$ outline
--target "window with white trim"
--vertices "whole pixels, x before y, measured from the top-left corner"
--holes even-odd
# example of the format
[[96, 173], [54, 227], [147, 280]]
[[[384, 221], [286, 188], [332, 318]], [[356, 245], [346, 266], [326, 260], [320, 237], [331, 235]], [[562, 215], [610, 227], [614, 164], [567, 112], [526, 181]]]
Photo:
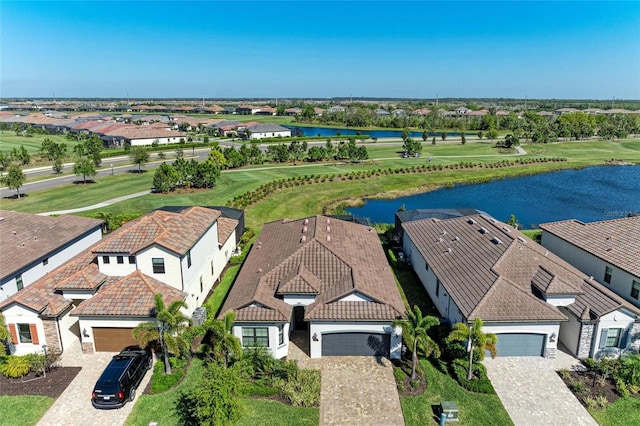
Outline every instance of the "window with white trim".
[[284, 343], [284, 324], [280, 324], [278, 327], [278, 331], [279, 345], [283, 345]]
[[244, 347], [260, 347], [258, 346], [269, 347], [269, 342], [268, 327], [242, 327], [242, 342]]
[[164, 274], [165, 272], [165, 267], [164, 258], [152, 258], [153, 273]]
[[610, 328], [607, 333], [607, 337], [605, 346], [608, 347], [618, 347], [620, 341], [621, 333], [621, 329], [619, 328]]
[[17, 324], [18, 332], [19, 339], [20, 343], [33, 343], [30, 326], [29, 324]]
[[24, 287], [23, 279], [21, 274], [15, 277], [16, 281], [17, 290], [19, 291], [23, 289]]
[[610, 266], [606, 266], [603, 280], [607, 283], [610, 284], [611, 282], [613, 271], [613, 270]]

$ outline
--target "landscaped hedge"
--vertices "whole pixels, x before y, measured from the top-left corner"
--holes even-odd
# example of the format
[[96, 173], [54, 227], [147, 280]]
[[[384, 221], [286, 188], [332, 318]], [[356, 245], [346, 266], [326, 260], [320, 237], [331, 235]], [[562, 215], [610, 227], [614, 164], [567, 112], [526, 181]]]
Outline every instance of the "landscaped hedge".
[[455, 359], [452, 364], [451, 367], [454, 373], [454, 377], [462, 387], [470, 391], [481, 393], [494, 394], [496, 393], [486, 373], [486, 367], [482, 364], [478, 362], [473, 364], [472, 370], [476, 378], [467, 381], [468, 365], [466, 359]]
[[155, 363], [151, 379], [150, 388], [152, 393], [155, 394], [164, 392], [170, 389], [180, 381], [184, 375], [186, 367], [186, 361], [175, 357], [170, 357], [170, 361], [172, 369], [172, 374], [164, 374], [164, 361], [161, 359]]

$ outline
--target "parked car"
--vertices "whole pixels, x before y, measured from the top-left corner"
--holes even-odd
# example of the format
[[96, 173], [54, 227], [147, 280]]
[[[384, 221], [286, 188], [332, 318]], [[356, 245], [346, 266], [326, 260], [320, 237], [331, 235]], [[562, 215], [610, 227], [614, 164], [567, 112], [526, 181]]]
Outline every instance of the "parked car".
[[114, 356], [105, 369], [96, 383], [92, 393], [91, 401], [94, 408], [101, 409], [107, 409], [120, 408], [125, 405], [127, 401], [133, 401], [138, 387], [147, 370], [151, 369], [153, 362], [153, 357], [150, 348], [142, 349], [137, 346], [128, 346], [122, 350], [119, 354]]

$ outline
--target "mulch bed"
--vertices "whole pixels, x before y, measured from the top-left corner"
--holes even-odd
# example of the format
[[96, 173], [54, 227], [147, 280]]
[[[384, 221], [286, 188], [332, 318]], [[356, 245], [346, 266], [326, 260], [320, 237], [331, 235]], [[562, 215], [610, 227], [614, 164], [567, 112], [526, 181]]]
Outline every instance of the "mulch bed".
[[82, 367], [57, 367], [46, 374], [46, 377], [34, 373], [30, 373], [21, 379], [10, 379], [0, 374], [0, 395], [8, 395], [12, 396], [25, 395], [39, 395], [57, 399], [63, 392], [80, 371]]
[[[564, 378], [562, 374], [558, 373], [567, 386], [574, 394], [583, 406], [587, 407], [585, 400], [586, 398], [590, 398], [594, 399], [599, 396], [605, 396], [608, 402], [613, 403], [621, 396], [617, 393], [615, 383], [611, 378], [604, 381], [600, 380], [598, 376], [594, 378], [594, 373], [590, 371], [568, 371], [569, 375], [568, 378]], [[573, 391], [572, 384], [577, 382], [581, 382], [585, 385], [586, 391], [582, 393], [577, 394]]]
[[401, 360], [391, 360], [395, 368], [401, 368], [406, 375], [400, 383], [396, 378], [396, 382], [399, 396], [417, 396], [422, 394], [425, 392], [427, 385], [426, 375], [423, 369], [419, 367], [416, 371], [416, 380], [413, 382], [416, 384], [415, 388], [412, 384], [412, 381], [410, 377], [411, 365], [411, 361]]

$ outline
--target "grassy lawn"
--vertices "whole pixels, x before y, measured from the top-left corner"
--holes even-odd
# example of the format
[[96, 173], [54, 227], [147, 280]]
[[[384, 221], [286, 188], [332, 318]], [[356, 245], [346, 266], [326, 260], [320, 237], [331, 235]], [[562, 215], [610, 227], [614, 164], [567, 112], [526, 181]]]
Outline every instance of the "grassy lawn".
[[236, 424], [239, 426], [292, 426], [319, 425], [319, 408], [301, 408], [289, 406], [276, 401], [244, 398], [242, 401], [245, 408], [245, 414]]
[[78, 142], [69, 140], [63, 135], [44, 135], [36, 134], [31, 137], [21, 136], [16, 136], [14, 131], [2, 131], [0, 134], [0, 150], [5, 152], [10, 151], [14, 148], [20, 149], [21, 144], [25, 147], [30, 154], [36, 154], [40, 149], [42, 143], [46, 137], [54, 142], [67, 144], [67, 151], [70, 155], [73, 151], [73, 147], [78, 144]]
[[217, 314], [221, 307], [230, 289], [232, 284], [240, 269], [240, 265], [233, 265], [228, 267], [223, 278], [214, 291], [210, 298], [207, 300], [206, 305], [209, 305], [211, 307], [211, 311]]
[[608, 405], [604, 410], [592, 409], [588, 410], [592, 417], [597, 421], [600, 426], [635, 426], [640, 425], [640, 398], [627, 397], [618, 399], [615, 403]]
[[450, 376], [439, 371], [427, 361], [421, 360], [422, 365], [426, 372], [427, 384], [427, 389], [422, 395], [414, 397], [401, 397], [400, 399], [406, 426], [413, 426], [438, 425], [439, 421], [434, 413], [434, 409], [443, 401], [456, 401], [459, 411], [460, 425], [489, 425], [496, 426], [513, 424], [501, 402], [497, 396], [470, 392], [464, 389]]
[[0, 426], [12, 426], [19, 424], [24, 426], [37, 424], [40, 419], [55, 401], [47, 396], [23, 395], [21, 396], [0, 396]]

